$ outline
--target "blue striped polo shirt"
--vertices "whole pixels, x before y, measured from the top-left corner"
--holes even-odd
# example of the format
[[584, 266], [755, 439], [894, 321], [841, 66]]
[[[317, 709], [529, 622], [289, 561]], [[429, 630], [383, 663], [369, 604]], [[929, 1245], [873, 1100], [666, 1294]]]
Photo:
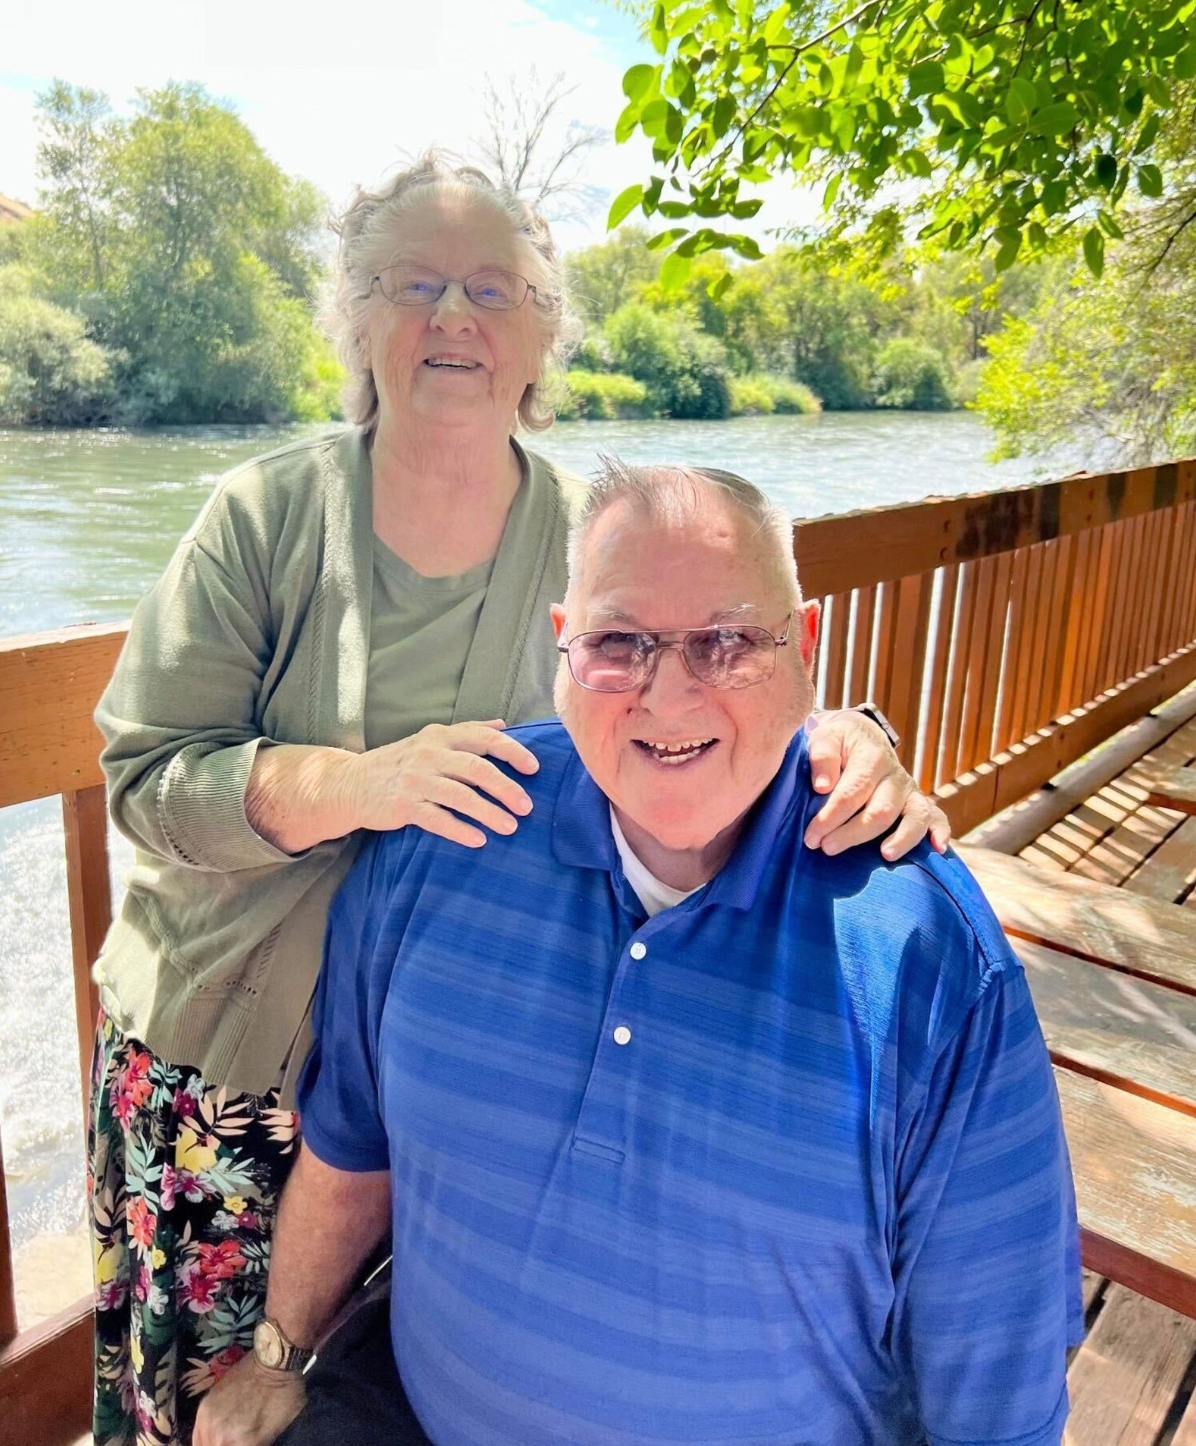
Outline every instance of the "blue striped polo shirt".
[[436, 1446], [952, 1446], [1058, 1446], [1066, 1413], [1065, 1352], [1082, 1333], [1077, 1224], [1066, 1150], [1048, 1058], [1020, 965], [963, 864], [922, 847], [895, 865], [867, 846], [832, 858], [802, 847], [804, 825], [817, 808], [800, 733], [721, 872], [684, 902], [649, 919], [621, 873], [607, 805], [557, 721], [512, 729], [542, 764], [526, 785], [536, 806], [515, 832], [472, 852], [410, 827], [368, 842], [333, 907], [317, 1004], [317, 1041], [299, 1092], [306, 1146], [333, 1168], [392, 1171], [394, 1248], [393, 1347], [411, 1403]]

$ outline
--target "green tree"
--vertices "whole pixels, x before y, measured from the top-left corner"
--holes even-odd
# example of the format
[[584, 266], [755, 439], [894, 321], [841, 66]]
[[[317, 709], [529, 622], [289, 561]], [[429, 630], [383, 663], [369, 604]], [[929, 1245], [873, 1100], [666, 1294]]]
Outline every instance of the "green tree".
[[[39, 156], [45, 181], [44, 215], [32, 229], [28, 252], [51, 300], [83, 311], [93, 337], [120, 359], [116, 415], [129, 422], [264, 420], [327, 414], [334, 408], [335, 368], [330, 349], [312, 326], [309, 298], [320, 276], [319, 195], [308, 183], [289, 178], [266, 156], [242, 121], [194, 84], [140, 92], [133, 117], [123, 122], [109, 116], [103, 97], [56, 83], [38, 102], [44, 137]], [[99, 266], [80, 266], [99, 237]]]
[[932, 346], [924, 342], [902, 337], [890, 340], [881, 350], [877, 360], [877, 370], [873, 385], [877, 407], [924, 411], [950, 410], [954, 407], [951, 370], [946, 358]]
[[1175, 117], [1176, 86], [1196, 74], [1195, 0], [832, 0], [647, 0], [641, 10], [657, 62], [636, 64], [624, 76], [626, 104], [616, 126], [617, 140], [641, 130], [652, 141], [656, 172], [617, 197], [609, 214], [612, 226], [637, 207], [676, 222], [665, 284], [681, 279], [689, 257], [726, 246], [754, 257], [751, 238], [702, 223], [748, 219], [763, 202], [740, 191], [781, 173], [823, 185], [830, 235], [859, 232], [878, 254], [891, 252], [917, 216], [921, 234], [952, 250], [991, 243], [998, 270], [1073, 230], [1082, 231], [1085, 261], [1099, 275], [1107, 237], [1119, 236], [1118, 205], [1127, 194], [1161, 195], [1165, 182], [1153, 149]]
[[565, 267], [570, 296], [574, 306], [587, 324], [600, 323], [625, 303], [638, 299], [639, 290], [645, 284], [655, 280], [660, 268], [660, 257], [648, 247], [649, 233], [644, 227], [627, 226], [605, 241], [565, 255]]

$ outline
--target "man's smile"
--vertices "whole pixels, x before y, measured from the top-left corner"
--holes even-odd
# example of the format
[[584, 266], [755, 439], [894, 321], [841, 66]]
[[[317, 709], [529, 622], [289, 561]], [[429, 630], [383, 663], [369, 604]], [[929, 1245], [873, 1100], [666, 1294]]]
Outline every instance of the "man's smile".
[[641, 752], [661, 764], [671, 767], [677, 767], [692, 761], [709, 752], [718, 744], [719, 740], [715, 736], [671, 742], [651, 739], [633, 739], [632, 741]]

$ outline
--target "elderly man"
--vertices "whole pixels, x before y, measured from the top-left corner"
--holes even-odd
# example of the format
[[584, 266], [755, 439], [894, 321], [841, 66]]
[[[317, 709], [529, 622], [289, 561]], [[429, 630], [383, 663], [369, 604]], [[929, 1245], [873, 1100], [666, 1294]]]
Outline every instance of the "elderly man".
[[808, 786], [802, 725], [812, 706], [817, 607], [801, 601], [785, 524], [755, 488], [725, 473], [608, 467], [571, 542], [569, 596], [553, 613], [563, 656], [556, 698], [561, 720], [515, 730], [539, 759], [532, 814], [515, 835], [472, 854], [412, 829], [373, 840], [334, 905], [321, 988], [317, 1040], [300, 1097], [305, 1145], [283, 1201], [258, 1362], [239, 1368], [201, 1414], [197, 1443], [269, 1440], [303, 1404], [301, 1365], [388, 1223], [394, 1231], [389, 1356], [358, 1341], [285, 1441], [432, 1441], [438, 1446], [649, 1446], [707, 1442], [728, 1446], [1058, 1446], [1066, 1414], [1065, 1353], [1082, 1332], [1075, 1208], [1051, 1071], [1021, 968], [965, 868], [922, 847], [896, 865], [859, 850], [831, 857], [801, 847], [818, 800]]

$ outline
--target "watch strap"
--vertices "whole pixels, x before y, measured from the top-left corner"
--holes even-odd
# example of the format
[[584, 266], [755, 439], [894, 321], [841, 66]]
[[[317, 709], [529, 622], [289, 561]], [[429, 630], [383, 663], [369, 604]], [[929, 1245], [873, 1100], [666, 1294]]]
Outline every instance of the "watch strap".
[[900, 736], [880, 708], [873, 702], [869, 701], [853, 707], [852, 711], [857, 711], [867, 717], [877, 725], [885, 735], [895, 750], [900, 745]]

